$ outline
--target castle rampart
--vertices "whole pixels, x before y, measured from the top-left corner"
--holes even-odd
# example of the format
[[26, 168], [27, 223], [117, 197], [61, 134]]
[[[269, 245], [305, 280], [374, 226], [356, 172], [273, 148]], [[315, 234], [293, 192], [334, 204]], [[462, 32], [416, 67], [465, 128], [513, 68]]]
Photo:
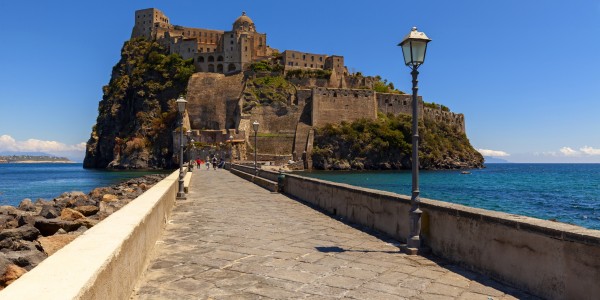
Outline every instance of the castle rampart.
[[465, 131], [464, 114], [458, 114], [446, 111], [444, 111], [440, 108], [435, 109], [433, 108], [425, 107], [423, 110], [423, 117], [431, 119], [451, 125], [456, 126], [464, 133]]
[[377, 119], [377, 110], [375, 92], [370, 90], [346, 89], [313, 88], [312, 93], [312, 126], [318, 127], [330, 123], [338, 123], [341, 121], [352, 121], [363, 118], [372, 119]]

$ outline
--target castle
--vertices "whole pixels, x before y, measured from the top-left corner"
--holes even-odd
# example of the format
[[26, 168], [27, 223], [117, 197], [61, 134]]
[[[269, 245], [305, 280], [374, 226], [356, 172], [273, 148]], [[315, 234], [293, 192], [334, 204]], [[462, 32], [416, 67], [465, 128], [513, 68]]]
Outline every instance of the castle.
[[[187, 27], [171, 24], [169, 18], [160, 10], [152, 8], [135, 11], [135, 22], [131, 37], [144, 37], [157, 41], [169, 49], [170, 53], [177, 53], [185, 59], [193, 59], [195, 67], [198, 72], [205, 72], [225, 74], [232, 74], [242, 71], [251, 62], [267, 59], [279, 51], [268, 46], [266, 33], [257, 33], [254, 22], [244, 12], [234, 21], [231, 31], [204, 29]], [[307, 53], [291, 50], [287, 50], [282, 53], [282, 64], [288, 69], [303, 68], [331, 70], [340, 75], [346, 73], [343, 56]]]
[[[251, 156], [250, 150], [258, 147], [259, 159], [272, 161], [303, 160], [305, 166], [309, 167], [315, 128], [330, 123], [356, 120], [360, 118], [377, 119], [377, 113], [412, 114], [412, 95], [392, 93], [379, 93], [372, 90], [373, 78], [348, 74], [343, 56], [308, 53], [291, 50], [279, 51], [267, 45], [267, 34], [257, 32], [254, 22], [244, 13], [235, 20], [231, 31], [214, 30], [185, 27], [171, 24], [169, 18], [158, 9], [150, 8], [136, 11], [132, 37], [143, 37], [157, 41], [173, 53], [177, 53], [185, 59], [192, 59], [197, 72], [189, 79], [187, 96], [188, 104], [184, 123], [186, 128], [191, 128], [193, 140], [216, 145], [232, 142], [236, 145], [233, 158], [244, 159]], [[276, 59], [284, 74], [294, 71], [327, 71], [329, 78], [288, 78], [294, 86], [294, 93], [290, 94], [285, 107], [257, 106], [248, 111], [243, 109], [248, 94], [247, 81], [258, 75], [245, 72], [250, 64], [261, 61], [267, 61]], [[434, 108], [427, 106], [419, 99], [420, 118], [429, 118], [455, 125], [464, 133], [464, 115], [445, 111], [440, 107]], [[258, 143], [254, 144], [252, 121], [259, 121], [261, 134], [258, 138]], [[177, 135], [173, 136], [177, 146]]]

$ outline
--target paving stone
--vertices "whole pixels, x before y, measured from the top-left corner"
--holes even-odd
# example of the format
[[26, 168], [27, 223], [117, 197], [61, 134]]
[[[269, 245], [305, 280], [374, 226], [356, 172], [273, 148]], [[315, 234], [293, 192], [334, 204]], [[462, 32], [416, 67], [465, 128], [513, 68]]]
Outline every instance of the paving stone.
[[410, 298], [405, 298], [398, 295], [390, 294], [379, 291], [364, 289], [359, 290], [354, 290], [350, 291], [346, 294], [346, 298], [355, 299], [367, 299], [388, 300], [399, 300], [408, 299]]
[[334, 287], [350, 289], [353, 289], [363, 284], [363, 280], [360, 280], [355, 278], [337, 275], [332, 275], [324, 278], [319, 279], [319, 283]]
[[341, 267], [337, 269], [336, 268], [335, 273], [336, 275], [340, 275], [353, 278], [367, 280], [375, 278], [378, 274], [375, 272], [370, 271], [351, 267]]
[[[348, 290], [344, 288], [339, 288], [321, 284], [311, 284], [302, 286], [298, 291], [306, 293], [313, 295], [332, 297], [338, 298], [344, 295]], [[309, 298], [313, 298], [311, 295]]]
[[500, 297], [504, 295], [504, 293], [492, 287], [484, 285], [480, 283], [476, 282], [472, 282], [469, 287], [469, 291], [472, 292], [487, 295], [489, 296]]
[[488, 295], [496, 299], [515, 299], [501, 291], [519, 298], [528, 296], [524, 292], [500, 285], [486, 277], [465, 270], [434, 257], [408, 256], [399, 252], [396, 243], [387, 238], [356, 229], [281, 194], [274, 194], [227, 172], [202, 172], [194, 171], [187, 200], [177, 202], [161, 238], [156, 244], [146, 270], [132, 292], [131, 299], [406, 299], [444, 299], [455, 298], [488, 300]]
[[430, 294], [445, 295], [456, 297], [464, 291], [463, 289], [454, 286], [437, 283], [433, 283], [427, 287], [425, 291]]
[[396, 295], [409, 298], [419, 294], [419, 291], [410, 288], [398, 286], [390, 285], [378, 282], [369, 282], [360, 287], [363, 288], [373, 290]]
[[445, 272], [438, 270], [437, 271], [429, 269], [417, 269], [417, 270], [409, 274], [412, 276], [426, 278], [434, 280], [437, 279], [442, 276]]

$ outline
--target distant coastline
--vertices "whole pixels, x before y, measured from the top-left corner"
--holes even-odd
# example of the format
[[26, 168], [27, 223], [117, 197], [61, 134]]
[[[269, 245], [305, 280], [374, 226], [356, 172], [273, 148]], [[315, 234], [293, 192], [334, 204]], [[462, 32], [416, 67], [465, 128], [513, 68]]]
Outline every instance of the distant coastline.
[[69, 164], [76, 163], [78, 162], [70, 161], [41, 161], [29, 160], [26, 160], [22, 161], [13, 161], [9, 162], [5, 161], [0, 161], [0, 163], [10, 163], [17, 164], [21, 163], [23, 164], [42, 163], [64, 163]]
[[28, 155], [0, 155], [0, 164], [7, 163], [66, 163], [76, 163], [65, 157], [60, 157], [49, 155]]

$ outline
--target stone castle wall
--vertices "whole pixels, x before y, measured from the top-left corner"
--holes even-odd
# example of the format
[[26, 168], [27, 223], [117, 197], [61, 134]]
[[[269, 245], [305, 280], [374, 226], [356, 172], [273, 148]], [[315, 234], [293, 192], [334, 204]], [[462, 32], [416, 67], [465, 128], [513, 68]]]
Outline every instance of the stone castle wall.
[[192, 129], [210, 129], [214, 130], [230, 128], [237, 128], [239, 120], [235, 116], [239, 114], [238, 109], [238, 104], [243, 88], [243, 75], [241, 74], [230, 76], [226, 76], [222, 74], [208, 73], [194, 73], [188, 83], [187, 107], [190, 117], [190, 121]]
[[312, 102], [312, 126], [318, 127], [330, 123], [338, 123], [342, 121], [353, 121], [362, 118], [373, 119], [377, 119], [377, 108], [375, 95], [374, 91], [367, 90], [345, 89], [313, 88], [312, 93], [313, 93]]
[[465, 129], [464, 114], [458, 114], [441, 110], [442, 109], [436, 109], [425, 107], [423, 113], [424, 117], [448, 124], [453, 126], [457, 126], [465, 134]]

